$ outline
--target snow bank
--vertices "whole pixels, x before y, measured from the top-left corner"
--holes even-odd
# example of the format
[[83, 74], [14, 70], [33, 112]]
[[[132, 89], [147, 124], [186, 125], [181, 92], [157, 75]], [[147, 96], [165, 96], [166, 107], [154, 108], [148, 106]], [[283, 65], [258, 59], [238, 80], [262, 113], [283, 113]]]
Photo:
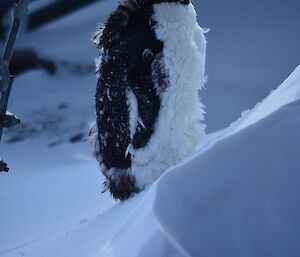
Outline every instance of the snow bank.
[[[147, 192], [142, 204], [128, 221], [124, 227], [108, 245], [94, 256], [121, 256], [125, 252], [130, 256], [220, 256], [224, 257], [237, 256], [290, 256], [298, 257], [300, 252], [299, 244], [300, 236], [300, 208], [298, 202], [300, 175], [300, 122], [299, 118], [300, 104], [300, 72], [298, 67], [288, 80], [259, 105], [263, 106], [269, 102], [277, 102], [278, 108], [264, 110], [257, 107], [250, 112], [258, 118], [245, 128], [243, 120], [234, 126], [237, 130], [234, 134], [231, 127], [227, 129], [228, 135], [221, 138], [214, 138], [213, 146], [200, 151], [195, 157], [187, 160], [170, 170]], [[284, 86], [284, 93], [293, 91], [288, 97], [279, 99], [278, 95]], [[152, 203], [150, 196], [154, 197], [153, 208], [148, 207]], [[156, 227], [148, 228], [149, 224]], [[244, 126], [242, 131], [238, 126]]]
[[[147, 190], [105, 212], [102, 212], [82, 225], [45, 237], [11, 251], [0, 253], [6, 257], [18, 256], [20, 252], [32, 257], [70, 257], [95, 257], [126, 256], [136, 257], [197, 256], [220, 256], [224, 257], [241, 256], [279, 256], [299, 257], [300, 223], [300, 210], [298, 202], [300, 177], [300, 122], [299, 118], [300, 106], [300, 67], [275, 91], [258, 106], [263, 106], [270, 102], [276, 102], [278, 107], [272, 109], [256, 107], [242, 119], [224, 131], [209, 137], [207, 141], [195, 154], [167, 172]], [[244, 123], [251, 114], [258, 118], [246, 127]], [[283, 93], [287, 96], [282, 98]]]
[[188, 252], [190, 256], [273, 256], [299, 256], [300, 224], [299, 190], [300, 176], [300, 122], [299, 117], [300, 99], [282, 107], [262, 120], [243, 130], [219, 141], [213, 147], [181, 166], [175, 168], [159, 181], [155, 206], [154, 210], [165, 234], [172, 235], [172, 240]]
[[[232, 128], [228, 128], [228, 135], [218, 139], [214, 138], [214, 145], [200, 152], [193, 158], [187, 160], [170, 170], [147, 192], [142, 204], [120, 232], [106, 247], [109, 251], [103, 249], [95, 256], [121, 256], [125, 252], [130, 256], [220, 256], [224, 257], [237, 256], [299, 256], [300, 224], [300, 208], [298, 202], [300, 175], [300, 122], [299, 118], [300, 104], [300, 72], [298, 67], [285, 83], [259, 105], [263, 106], [270, 102], [277, 102], [278, 108], [264, 110], [257, 107], [251, 112], [258, 119], [245, 128], [243, 119], [239, 124], [235, 124], [236, 132], [232, 133]], [[293, 91], [288, 97], [279, 99], [278, 95], [284, 86], [284, 93]], [[149, 211], [150, 200], [151, 194], [154, 199], [153, 207]], [[138, 238], [143, 233], [142, 241]], [[148, 228], [149, 224], [156, 227]], [[243, 130], [238, 128], [243, 125]]]
[[299, 88], [300, 80], [299, 74], [300, 70], [300, 66], [298, 66], [292, 74], [275, 90], [271, 92], [269, 96], [260, 103], [256, 105], [256, 107], [251, 110], [246, 116], [239, 121], [239, 125], [237, 129], [242, 129], [256, 122], [261, 119], [262, 119], [283, 106], [293, 101], [297, 100], [300, 96], [300, 92]]

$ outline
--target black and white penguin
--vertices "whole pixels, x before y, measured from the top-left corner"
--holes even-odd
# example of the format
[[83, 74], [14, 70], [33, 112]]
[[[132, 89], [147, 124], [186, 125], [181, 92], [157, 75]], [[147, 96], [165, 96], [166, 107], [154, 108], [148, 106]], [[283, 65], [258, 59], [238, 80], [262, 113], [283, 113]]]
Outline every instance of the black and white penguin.
[[96, 39], [100, 53], [98, 74], [99, 76], [96, 95], [96, 107], [97, 121], [90, 131], [91, 140], [94, 154], [101, 166], [101, 171], [105, 175], [107, 188], [116, 199], [124, 200], [153, 182], [167, 169], [192, 152], [203, 137], [205, 127], [203, 123], [203, 106], [199, 99], [199, 91], [204, 85], [204, 74], [206, 43], [203, 30], [197, 25], [196, 13], [192, 4], [187, 0], [127, 0], [110, 15], [103, 29], [98, 32]]

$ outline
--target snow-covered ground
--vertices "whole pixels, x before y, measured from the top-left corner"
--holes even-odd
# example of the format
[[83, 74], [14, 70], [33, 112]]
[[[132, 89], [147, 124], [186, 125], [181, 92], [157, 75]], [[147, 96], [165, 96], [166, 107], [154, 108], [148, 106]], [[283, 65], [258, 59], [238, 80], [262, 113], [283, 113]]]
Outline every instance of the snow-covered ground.
[[[79, 134], [86, 135], [89, 122], [94, 119], [93, 101], [96, 79], [89, 67], [96, 53], [89, 40], [97, 21], [103, 19], [116, 2], [108, 1], [87, 7], [84, 12], [80, 12], [31, 34], [22, 36], [21, 46], [33, 46], [47, 57], [53, 57], [60, 64], [57, 76], [51, 77], [41, 71], [31, 72], [16, 78], [9, 110], [18, 115], [27, 126], [15, 129], [17, 134], [24, 133], [31, 134], [15, 143], [1, 145], [1, 156], [9, 163], [11, 170], [9, 174], [0, 174], [0, 257], [28, 256], [33, 257], [65, 257], [154, 256], [158, 257], [173, 256], [218, 256], [222, 257], [245, 256], [299, 257], [300, 253], [300, 209], [299, 204], [300, 186], [300, 65], [281, 86], [250, 111], [244, 112], [240, 119], [227, 128], [208, 135], [193, 154], [165, 173], [158, 181], [143, 192], [123, 203], [113, 201], [108, 194], [102, 194], [102, 180], [96, 161], [92, 159], [88, 144], [80, 140], [71, 144], [70, 139]], [[5, 140], [10, 140], [14, 133], [5, 131]], [[29, 131], [31, 127], [38, 128], [38, 137]]]
[[[282, 85], [260, 104], [226, 129], [210, 135], [193, 155], [165, 173], [156, 183], [140, 194], [123, 203], [115, 203], [106, 195], [99, 195], [97, 167], [89, 158], [80, 144], [75, 147], [68, 144], [62, 145], [44, 152], [38, 151], [40, 146], [29, 144], [19, 145], [19, 156], [28, 146], [30, 152], [36, 154], [36, 164], [19, 162], [15, 171], [1, 177], [1, 255], [7, 257], [24, 255], [33, 257], [102, 256], [267, 256], [299, 256], [300, 224], [299, 189], [300, 177], [300, 122], [299, 118], [300, 104], [300, 65]], [[48, 154], [50, 163], [46, 170], [38, 156]], [[60, 155], [70, 153], [70, 158], [62, 161]], [[269, 103], [274, 103], [270, 109]]]

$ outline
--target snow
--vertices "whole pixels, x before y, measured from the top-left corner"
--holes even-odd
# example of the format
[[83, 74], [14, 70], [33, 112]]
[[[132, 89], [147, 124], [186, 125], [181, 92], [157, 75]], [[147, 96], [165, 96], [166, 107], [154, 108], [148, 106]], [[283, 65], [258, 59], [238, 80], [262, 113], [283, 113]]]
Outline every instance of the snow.
[[[299, 188], [300, 142], [299, 128], [300, 124], [298, 117], [300, 103], [299, 98], [295, 101], [291, 100], [276, 111], [233, 134], [228, 128], [229, 135], [223, 137], [215, 142], [213, 147], [201, 151], [192, 159], [171, 171], [158, 183], [157, 202], [154, 207], [156, 213], [165, 230], [175, 238], [176, 242], [189, 252], [189, 256], [299, 256], [300, 222], [300, 209], [298, 203]], [[269, 96], [268, 101], [275, 101], [276, 97]], [[176, 194], [176, 201], [169, 201]], [[296, 71], [295, 75], [300, 79], [300, 73]], [[258, 113], [259, 109], [254, 109], [252, 113]], [[298, 86], [299, 93], [299, 82], [292, 86]]]
[[[108, 194], [102, 194], [101, 177], [96, 161], [92, 158], [89, 146], [86, 142], [71, 144], [67, 138], [78, 132], [87, 133], [89, 122], [94, 119], [93, 101], [96, 79], [92, 71], [79, 76], [60, 64], [58, 74], [52, 78], [40, 71], [30, 72], [16, 78], [9, 110], [29, 124], [41, 120], [32, 115], [46, 108], [51, 115], [63, 112], [58, 135], [47, 129], [39, 135], [14, 144], [1, 145], [1, 156], [10, 164], [11, 170], [8, 174], [0, 174], [0, 257], [28, 256], [33, 257], [64, 257], [157, 256], [219, 256], [226, 257], [239, 256], [298, 257], [300, 253], [300, 209], [299, 205], [300, 161], [300, 66], [274, 91], [251, 110], [243, 113], [242, 117], [225, 129], [205, 136], [194, 152], [165, 173], [156, 182], [141, 193], [123, 203], [113, 201]], [[93, 45], [88, 43], [100, 15], [114, 6], [106, 0], [107, 9], [101, 9], [103, 4], [96, 4], [68, 18], [75, 20], [85, 18], [82, 25], [73, 29], [67, 18], [28, 35], [23, 35], [22, 46], [36, 46], [41, 53], [57, 59], [88, 65], [96, 55]], [[68, 103], [69, 109], [59, 111], [57, 107], [62, 103]], [[61, 144], [49, 148], [47, 144], [59, 140]], [[70, 48], [61, 48], [66, 43]]]
[[[159, 180], [145, 191], [123, 203], [113, 203], [103, 195], [96, 200], [97, 191], [92, 180], [97, 179], [96, 168], [92, 162], [68, 164], [60, 169], [52, 167], [42, 173], [31, 172], [24, 174], [13, 173], [1, 178], [1, 202], [5, 204], [1, 216], [1, 225], [6, 233], [1, 234], [1, 255], [8, 257], [23, 254], [30, 256], [62, 256], [106, 256], [196, 256], [299, 256], [300, 222], [300, 210], [298, 202], [300, 176], [299, 172], [300, 160], [300, 123], [298, 116], [300, 109], [300, 65], [278, 90], [285, 86], [285, 92], [295, 89], [293, 94], [283, 100], [282, 96], [275, 91], [258, 106], [249, 112], [258, 117], [249, 125], [244, 127], [243, 119], [221, 132], [206, 136], [206, 141], [194, 154], [166, 172]], [[37, 220], [41, 220], [41, 226], [48, 232], [16, 244], [16, 239], [20, 234], [8, 233], [12, 227], [17, 231], [33, 225]], [[73, 225], [55, 230], [50, 229], [52, 222], [58, 223], [54, 216], [59, 214], [70, 220], [64, 220], [64, 225], [73, 219]], [[16, 202], [39, 207], [39, 211], [35, 208], [27, 214], [23, 212], [26, 207], [12, 207], [8, 202]], [[281, 107], [272, 111], [258, 108], [269, 101], [278, 103]], [[36, 234], [41, 228], [35, 226], [31, 233]], [[22, 188], [27, 188], [20, 197], [16, 197]], [[89, 217], [82, 207], [89, 208]], [[68, 152], [69, 146], [64, 144], [63, 149]], [[18, 227], [14, 227], [14, 222], [18, 222]], [[31, 237], [27, 230], [26, 238]], [[13, 209], [17, 212], [6, 213]]]
[[262, 119], [273, 112], [277, 110], [284, 105], [290, 102], [295, 101], [299, 98], [299, 82], [300, 84], [299, 76], [297, 75], [300, 71], [300, 67], [298, 66], [295, 71], [295, 72], [290, 75], [282, 85], [275, 90], [271, 92], [271, 95], [265, 99], [262, 103], [258, 104], [254, 110], [247, 115], [247, 119], [243, 119], [243, 124], [238, 128], [241, 129], [252, 124], [261, 119]]

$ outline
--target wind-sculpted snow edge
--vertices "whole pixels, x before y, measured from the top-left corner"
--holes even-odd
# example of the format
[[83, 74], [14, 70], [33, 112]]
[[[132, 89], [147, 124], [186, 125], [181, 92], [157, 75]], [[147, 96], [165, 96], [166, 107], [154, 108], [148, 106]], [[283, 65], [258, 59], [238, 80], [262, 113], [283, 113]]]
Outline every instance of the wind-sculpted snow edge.
[[[295, 237], [284, 240], [277, 232], [288, 226], [292, 232], [292, 224], [296, 222], [297, 210], [293, 204], [285, 203], [286, 199], [295, 200], [295, 187], [290, 187], [283, 183], [280, 177], [285, 175], [285, 171], [297, 181], [300, 181], [297, 172], [300, 162], [296, 155], [300, 153], [300, 124], [297, 118], [300, 108], [300, 65], [280, 87], [248, 113], [255, 116], [258, 111], [257, 121], [249, 122], [246, 127], [247, 115], [234, 124], [234, 128], [230, 127], [206, 149], [165, 173], [157, 183], [156, 197], [153, 210], [165, 233], [172, 235], [173, 240], [192, 256], [206, 256], [211, 250], [209, 243], [214, 234], [214, 248], [220, 248], [223, 256], [233, 256], [235, 247], [241, 251], [239, 256], [243, 256], [242, 244], [251, 245], [251, 243], [246, 243], [241, 239], [231, 239], [229, 234], [243, 231], [243, 239], [250, 233], [256, 238], [264, 238], [264, 234], [259, 236], [259, 226], [268, 234], [272, 233], [272, 226], [276, 229], [276, 236], [281, 238], [274, 243], [267, 238], [267, 251], [272, 252], [272, 256], [280, 256], [284, 249], [288, 248], [291, 256], [295, 256]], [[284, 201], [265, 206], [265, 201], [270, 201], [271, 196], [268, 192], [268, 187], [272, 188], [272, 194], [279, 195]], [[279, 224], [273, 224], [271, 210], [276, 209], [285, 204], [287, 209], [283, 212], [278, 210], [281, 216], [277, 217]], [[248, 250], [258, 257], [262, 252], [262, 248], [253, 246]], [[232, 220], [235, 212], [239, 212], [243, 219], [248, 220], [250, 225], [244, 224], [244, 220]], [[262, 108], [273, 102], [277, 104], [271, 112], [268, 108], [264, 113]], [[228, 221], [239, 226], [245, 226], [245, 230], [227, 226]], [[270, 214], [264, 214], [254, 210], [259, 206]], [[263, 215], [269, 215], [269, 225], [265, 223]], [[286, 221], [283, 215], [290, 215], [292, 220]], [[239, 246], [234, 245], [234, 240], [242, 240]], [[199, 244], [193, 240], [198, 234]], [[257, 215], [260, 225], [254, 222]], [[255, 200], [257, 193], [262, 200]], [[189, 233], [189, 239], [181, 235]], [[283, 188], [284, 193], [280, 193], [281, 183]], [[291, 131], [289, 135], [283, 132], [287, 130]], [[236, 204], [245, 205], [244, 201], [249, 203], [242, 207]], [[249, 207], [249, 214], [244, 210]], [[250, 214], [255, 215], [253, 221]], [[283, 168], [288, 163], [288, 169]], [[222, 240], [220, 235], [226, 235]], [[218, 255], [218, 249], [213, 253]], [[285, 146], [289, 144], [289, 150]], [[216, 223], [222, 227], [217, 227]], [[257, 231], [252, 231], [254, 227]], [[216, 207], [219, 211], [215, 212]], [[226, 206], [225, 202], [229, 202]]]
[[[133, 220], [123, 226], [127, 230], [136, 232], [137, 227], [143, 227], [150, 223], [152, 224], [151, 230], [144, 231], [143, 238], [137, 246], [138, 250], [131, 250], [136, 253], [131, 256], [148, 256], [149, 252], [150, 246], [158, 242], [171, 252], [176, 252], [177, 256], [193, 256], [197, 250], [197, 245], [192, 245], [187, 242], [182, 241], [177, 230], [186, 231], [193, 228], [185, 227], [189, 219], [195, 219], [194, 214], [192, 210], [198, 206], [202, 206], [200, 212], [206, 213], [213, 205], [218, 205], [227, 199], [231, 195], [233, 191], [239, 188], [239, 183], [245, 179], [244, 176], [250, 176], [250, 179], [256, 179], [249, 174], [239, 173], [239, 166], [235, 168], [234, 164], [236, 161], [232, 159], [226, 162], [233, 166], [227, 177], [222, 177], [217, 175], [211, 170], [202, 169], [201, 164], [214, 165], [218, 160], [218, 156], [219, 148], [227, 149], [232, 144], [236, 147], [241, 140], [247, 140], [245, 135], [250, 134], [256, 135], [258, 131], [264, 131], [264, 127], [271, 127], [275, 120], [279, 124], [283, 123], [278, 117], [285, 116], [280, 113], [289, 111], [295, 104], [300, 110], [300, 65], [282, 85], [259, 104], [247, 113], [254, 115], [258, 109], [261, 113], [261, 106], [265, 106], [265, 102], [274, 102], [281, 96], [281, 101], [277, 103], [277, 107], [271, 112], [268, 110], [254, 122], [250, 123], [245, 128], [244, 124], [247, 119], [247, 114], [223, 131], [209, 138], [206, 144], [192, 155], [188, 157], [175, 166], [169, 169], [153, 184], [146, 190], [145, 195], [139, 206], [131, 216]], [[119, 237], [120, 233], [116, 233], [116, 242], [112, 242], [109, 248], [116, 248], [116, 246], [122, 249], [126, 244], [126, 236]], [[205, 184], [201, 181], [201, 177], [207, 180], [207, 176], [209, 176], [209, 183]], [[161, 248], [162, 252], [157, 251], [155, 256], [164, 256]], [[97, 257], [104, 256], [109, 256], [107, 252], [103, 252]], [[248, 165], [254, 169], [260, 166]], [[246, 161], [244, 157], [240, 162]], [[261, 136], [262, 142], [265, 136]], [[187, 191], [189, 198], [186, 197]], [[289, 95], [290, 98], [284, 97]]]

